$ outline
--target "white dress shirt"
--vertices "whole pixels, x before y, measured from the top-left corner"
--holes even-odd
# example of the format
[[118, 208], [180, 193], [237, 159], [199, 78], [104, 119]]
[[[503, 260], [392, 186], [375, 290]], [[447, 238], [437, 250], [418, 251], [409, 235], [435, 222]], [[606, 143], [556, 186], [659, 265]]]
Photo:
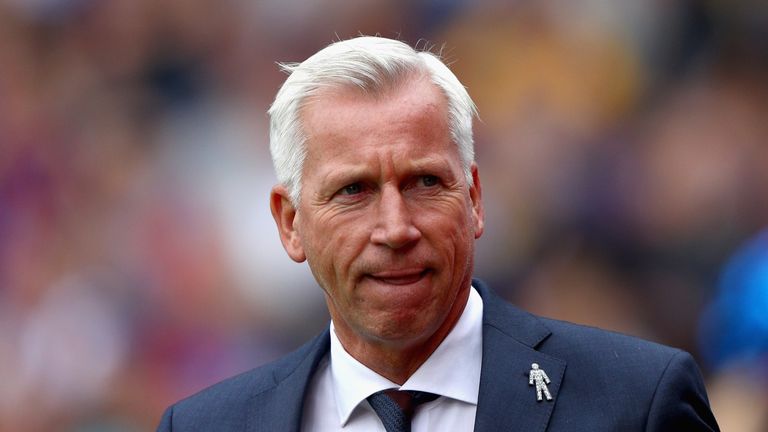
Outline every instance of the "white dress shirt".
[[482, 357], [482, 322], [483, 302], [473, 287], [466, 306], [455, 326], [433, 353], [401, 387], [376, 373], [358, 361], [345, 351], [336, 335], [333, 323], [330, 330], [331, 344], [330, 354], [321, 361], [312, 379], [307, 394], [303, 413], [302, 430], [306, 432], [354, 431], [367, 432], [384, 431], [384, 426], [365, 398], [381, 390], [390, 389], [426, 391], [442, 396], [434, 401], [417, 407], [412, 422], [412, 432], [441, 431], [471, 432], [474, 427], [479, 388]]

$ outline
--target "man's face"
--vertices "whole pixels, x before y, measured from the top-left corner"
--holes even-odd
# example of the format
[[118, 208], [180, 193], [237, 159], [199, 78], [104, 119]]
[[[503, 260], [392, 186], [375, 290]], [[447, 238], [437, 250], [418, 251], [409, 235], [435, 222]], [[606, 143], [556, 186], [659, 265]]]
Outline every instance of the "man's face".
[[452, 142], [448, 126], [446, 98], [427, 78], [418, 78], [380, 96], [367, 96], [353, 89], [326, 90], [304, 108], [301, 116], [307, 138], [307, 156], [303, 170], [301, 200], [298, 208], [294, 209], [281, 185], [273, 190], [272, 207], [286, 250], [295, 261], [307, 260], [316, 279], [325, 292], [328, 307], [339, 337], [347, 349], [372, 344], [397, 348], [417, 347], [446, 334], [460, 316], [467, 299], [473, 265], [474, 240], [481, 235], [483, 228], [480, 184], [476, 166], [472, 164], [473, 184], [467, 184], [456, 145]]

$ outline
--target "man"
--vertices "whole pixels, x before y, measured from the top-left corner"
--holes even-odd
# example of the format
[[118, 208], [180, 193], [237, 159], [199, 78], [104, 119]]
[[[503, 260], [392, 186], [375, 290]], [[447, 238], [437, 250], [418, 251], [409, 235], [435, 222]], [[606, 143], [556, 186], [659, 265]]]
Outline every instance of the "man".
[[[474, 241], [484, 232], [481, 184], [473, 153], [472, 124], [476, 108], [462, 85], [441, 61], [430, 53], [419, 53], [401, 42], [375, 37], [362, 37], [332, 44], [300, 64], [285, 67], [291, 73], [271, 105], [271, 149], [279, 183], [271, 192], [271, 207], [283, 245], [293, 261], [307, 261], [325, 296], [331, 319], [330, 328], [289, 356], [218, 384], [167, 409], [158, 431], [407, 431], [605, 431], [717, 431], [697, 366], [685, 352], [613, 333], [532, 316], [502, 301], [480, 281], [472, 280]], [[537, 398], [537, 392], [546, 390], [548, 398]]]

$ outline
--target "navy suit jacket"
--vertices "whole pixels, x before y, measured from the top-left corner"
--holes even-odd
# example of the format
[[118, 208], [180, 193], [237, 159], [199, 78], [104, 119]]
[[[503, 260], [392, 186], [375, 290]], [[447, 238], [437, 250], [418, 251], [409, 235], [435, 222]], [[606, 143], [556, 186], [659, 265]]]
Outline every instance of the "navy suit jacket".
[[[534, 316], [503, 301], [481, 282], [476, 280], [472, 283], [483, 299], [483, 356], [475, 432], [519, 431], [622, 431], [719, 431], [710, 409], [700, 372], [690, 355], [681, 350], [602, 330]], [[157, 432], [220, 431], [299, 431], [305, 394], [318, 363], [329, 351], [329, 335], [327, 331], [284, 358], [214, 385], [168, 408], [162, 418]], [[532, 363], [538, 363], [552, 381], [548, 385], [553, 401], [537, 401], [534, 387], [529, 385], [528, 376]], [[461, 370], [446, 371], [446, 380]]]

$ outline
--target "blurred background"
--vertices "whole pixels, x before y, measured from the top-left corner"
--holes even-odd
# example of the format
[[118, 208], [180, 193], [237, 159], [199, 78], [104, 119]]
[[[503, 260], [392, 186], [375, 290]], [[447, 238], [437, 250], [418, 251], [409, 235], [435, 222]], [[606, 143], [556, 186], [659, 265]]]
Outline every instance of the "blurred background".
[[275, 359], [323, 329], [328, 319], [322, 297], [306, 266], [292, 263], [282, 249], [268, 209], [268, 193], [275, 180], [268, 153], [267, 108], [284, 78], [274, 62], [301, 61], [332, 41], [361, 34], [380, 34], [441, 52], [480, 107], [476, 144], [487, 214], [487, 233], [478, 243], [476, 273], [512, 302], [541, 315], [614, 329], [692, 351], [704, 371], [714, 409], [724, 431], [768, 431], [768, 131], [768, 3], [762, 1], [610, 0], [362, 0], [354, 2], [339, 0], [0, 0], [0, 431], [153, 431], [165, 406], [223, 378]]

